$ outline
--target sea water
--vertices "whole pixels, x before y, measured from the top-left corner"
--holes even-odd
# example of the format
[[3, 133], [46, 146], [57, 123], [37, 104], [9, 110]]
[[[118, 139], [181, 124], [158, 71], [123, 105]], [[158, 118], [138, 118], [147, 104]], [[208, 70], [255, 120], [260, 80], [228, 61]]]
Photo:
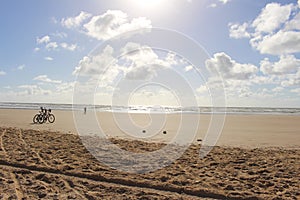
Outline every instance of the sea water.
[[0, 109], [22, 109], [39, 110], [41, 106], [47, 109], [72, 111], [73, 110], [83, 110], [85, 106], [88, 110], [95, 109], [96, 111], [109, 112], [116, 112], [127, 113], [125, 112], [134, 113], [176, 113], [199, 114], [252, 114], [256, 114], [289, 115], [300, 115], [300, 108], [281, 108], [259, 107], [179, 107], [157, 106], [122, 106], [100, 105], [76, 104], [64, 104], [42, 103], [32, 103], [0, 102]]

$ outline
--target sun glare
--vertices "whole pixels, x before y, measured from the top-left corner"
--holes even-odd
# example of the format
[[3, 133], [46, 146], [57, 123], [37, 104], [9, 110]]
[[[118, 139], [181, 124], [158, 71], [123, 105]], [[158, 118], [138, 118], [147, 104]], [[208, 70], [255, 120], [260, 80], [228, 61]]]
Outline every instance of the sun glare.
[[133, 0], [133, 3], [137, 5], [139, 7], [145, 9], [151, 9], [159, 7], [157, 6], [162, 6], [162, 4], [163, 4], [165, 0]]

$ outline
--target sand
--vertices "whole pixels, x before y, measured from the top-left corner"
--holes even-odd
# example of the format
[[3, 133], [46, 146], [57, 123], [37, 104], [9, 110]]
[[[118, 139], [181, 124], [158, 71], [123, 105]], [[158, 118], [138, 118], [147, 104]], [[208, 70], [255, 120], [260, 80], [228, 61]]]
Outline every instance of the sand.
[[[225, 123], [219, 139], [216, 145], [223, 146], [230, 146], [247, 148], [270, 147], [300, 148], [300, 116], [276, 115], [227, 115], [225, 119]], [[43, 130], [77, 134], [78, 133], [74, 122], [72, 111], [53, 111], [56, 117], [56, 121], [52, 124], [48, 123], [42, 124], [33, 124], [32, 119], [37, 112], [36, 110], [2, 109], [0, 109], [0, 127], [15, 127], [25, 129]], [[159, 132], [149, 139], [152, 142], [163, 142], [165, 143], [171, 141], [180, 125], [180, 115], [172, 114], [163, 117], [164, 125]], [[98, 112], [98, 117], [100, 126], [108, 137], [117, 137], [125, 139], [129, 139], [133, 137], [131, 136], [120, 129], [115, 122], [114, 117], [111, 113], [105, 112]], [[211, 115], [201, 115], [198, 130], [197, 128], [194, 140], [196, 143], [198, 139], [203, 140], [207, 132], [211, 118]], [[139, 128], [134, 134], [138, 135], [142, 135], [143, 126], [146, 124], [151, 123], [149, 116], [141, 114], [133, 114], [130, 116]], [[167, 131], [167, 134], [163, 134], [163, 131]], [[78, 113], [83, 115], [83, 111]]]
[[[194, 142], [179, 159], [175, 160], [167, 167], [146, 173], [129, 173], [119, 171], [110, 167], [95, 159], [82, 144], [75, 127], [71, 112], [59, 111], [54, 111], [56, 122], [39, 125], [32, 123], [32, 118], [35, 111], [27, 110], [9, 110], [1, 109], [0, 116], [0, 199], [142, 199], [286, 199], [299, 199], [300, 195], [300, 135], [299, 116], [246, 115], [239, 116], [233, 115], [227, 116], [225, 126], [217, 146], [204, 158], [199, 157], [200, 142]], [[104, 128], [112, 138], [111, 142], [129, 152], [152, 152], [163, 147], [165, 144], [159, 142], [168, 141], [179, 118], [175, 115], [169, 116], [164, 128], [168, 134], [158, 133], [154, 138], [155, 143], [126, 139], [126, 135], [111, 123], [113, 122], [110, 113], [101, 113], [98, 117], [107, 124]], [[205, 119], [209, 123], [209, 116], [203, 116], [202, 124], [197, 133], [197, 138], [202, 137], [208, 124], [204, 124]], [[107, 159], [115, 162], [115, 155], [107, 151]], [[135, 115], [138, 123], [145, 122], [145, 116]], [[174, 150], [181, 147], [174, 145]], [[126, 158], [118, 161], [125, 162]]]

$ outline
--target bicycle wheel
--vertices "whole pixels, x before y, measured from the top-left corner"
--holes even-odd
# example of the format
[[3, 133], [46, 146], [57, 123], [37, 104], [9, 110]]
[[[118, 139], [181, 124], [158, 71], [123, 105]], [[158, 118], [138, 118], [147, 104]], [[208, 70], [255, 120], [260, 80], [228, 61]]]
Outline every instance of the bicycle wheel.
[[51, 123], [53, 123], [55, 120], [55, 116], [52, 114], [51, 113], [48, 117], [48, 121]]
[[40, 113], [38, 117], [38, 121], [40, 124], [44, 123], [45, 119], [44, 121], [44, 116], [41, 114]]
[[39, 121], [38, 117], [39, 119], [39, 114], [36, 114], [33, 118], [33, 123], [38, 123]]

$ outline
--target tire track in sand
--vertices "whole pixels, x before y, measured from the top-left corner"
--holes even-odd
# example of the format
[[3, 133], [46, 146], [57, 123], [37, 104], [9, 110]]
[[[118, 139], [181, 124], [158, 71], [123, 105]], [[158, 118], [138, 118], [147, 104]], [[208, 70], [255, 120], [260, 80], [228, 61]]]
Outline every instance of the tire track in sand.
[[[34, 153], [41, 163], [47, 167], [48, 168], [53, 168], [49, 165], [48, 165], [46, 161], [42, 158], [37, 150], [26, 142], [24, 138], [24, 135], [21, 129], [19, 129], [18, 134], [19, 137], [21, 141], [25, 146], [25, 147], [29, 149]], [[82, 198], [80, 199], [88, 199], [83, 195], [74, 188], [71, 187], [69, 183], [69, 182], [64, 179], [62, 179], [62, 180], [67, 188], [75, 193], [79, 196]]]
[[22, 200], [26, 199], [22, 188], [20, 184], [20, 182], [18, 178], [16, 173], [15, 173], [11, 170], [10, 169], [10, 174], [11, 178], [13, 181], [15, 192], [18, 200]]
[[140, 182], [135, 180], [131, 180], [120, 178], [105, 177], [105, 175], [98, 175], [96, 176], [92, 174], [87, 174], [80, 172], [75, 172], [61, 171], [57, 169], [36, 166], [29, 166], [24, 164], [18, 163], [11, 163], [0, 159], [0, 165], [17, 168], [20, 169], [24, 169], [31, 170], [36, 172], [40, 172], [57, 175], [61, 175], [66, 177], [83, 179], [87, 179], [93, 181], [99, 182], [119, 185], [133, 188], [148, 189], [156, 191], [183, 194], [193, 197], [211, 198], [216, 199], [237, 199], [235, 198], [231, 198], [225, 195], [208, 191], [204, 189], [198, 190], [194, 190], [183, 188], [178, 186], [166, 185], [154, 184], [150, 182]]
[[[10, 169], [9, 172], [11, 179], [12, 179], [15, 192], [16, 195], [18, 200], [22, 200], [25, 199], [25, 196], [19, 181], [16, 174], [14, 173], [12, 169]], [[6, 129], [4, 129], [1, 134], [0, 139], [1, 153], [2, 151], [3, 156], [7, 159], [9, 157], [5, 149], [3, 139], [6, 133]]]
[[[68, 177], [73, 178], [86, 179], [98, 182], [113, 184], [134, 188], [147, 189], [156, 191], [173, 193], [184, 194], [193, 197], [201, 197], [219, 199], [225, 199], [223, 198], [231, 199], [224, 195], [205, 190], [192, 190], [187, 188], [183, 188], [178, 186], [166, 185], [155, 184], [155, 183], [139, 181], [135, 180], [125, 179], [117, 177], [107, 177], [104, 175], [98, 175], [96, 176], [92, 174], [87, 174], [83, 172], [76, 172], [62, 171], [49, 166], [45, 162], [33, 148], [24, 140], [23, 135], [21, 130], [18, 131], [18, 137], [25, 146], [27, 150], [35, 153], [40, 160], [45, 166], [32, 165], [28, 165], [21, 163], [17, 162], [13, 162], [9, 160], [5, 159], [5, 160], [0, 159], [0, 165], [20, 169], [24, 169], [31, 170], [36, 172], [40, 172], [63, 176], [67, 179]], [[24, 197], [23, 191], [16, 175], [13, 172], [11, 175], [14, 182], [15, 189], [18, 199]], [[3, 137], [6, 132], [2, 132], [1, 139], [2, 137], [1, 144], [1, 148], [5, 150], [3, 143]], [[87, 198], [83, 196], [85, 200]], [[75, 192], [75, 187], [73, 191]]]
[[31, 152], [32, 151], [40, 162], [47, 167], [51, 168], [50, 167], [47, 163], [40, 155], [38, 151], [36, 151], [36, 149], [30, 146], [24, 139], [24, 137], [21, 129], [19, 129], [18, 134], [19, 138], [24, 145], [28, 150], [29, 148]]
[[71, 181], [67, 180], [64, 178], [62, 178], [63, 181], [66, 187], [70, 190], [71, 190], [79, 196], [81, 196], [79, 197], [83, 200], [87, 200], [87, 198], [72, 186], [71, 186], [73, 183]]
[[8, 156], [6, 151], [4, 147], [3, 138], [6, 132], [6, 129], [4, 129], [1, 134], [0, 139], [0, 143], [1, 149], [0, 147], [1, 152], [0, 156], [2, 154], [1, 158], [3, 156], [7, 158]]

